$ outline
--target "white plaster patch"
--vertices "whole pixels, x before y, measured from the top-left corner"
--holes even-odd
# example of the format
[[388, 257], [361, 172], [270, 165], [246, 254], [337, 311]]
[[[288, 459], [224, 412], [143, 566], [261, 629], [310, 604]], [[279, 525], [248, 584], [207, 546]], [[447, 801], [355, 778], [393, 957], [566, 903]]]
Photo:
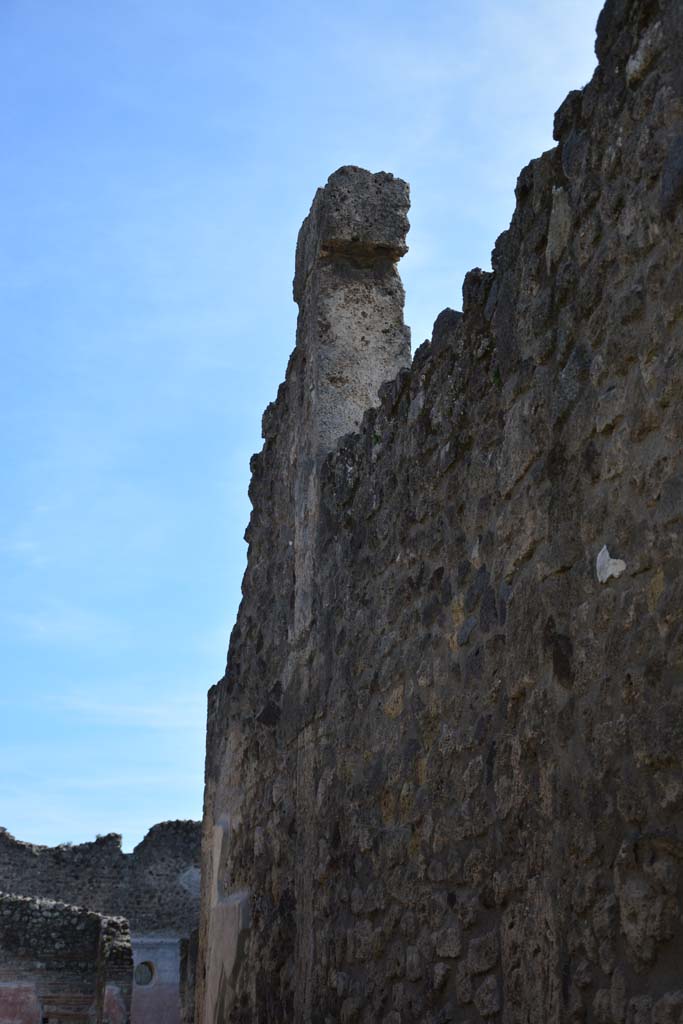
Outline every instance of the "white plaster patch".
[[617, 578], [626, 570], [626, 564], [623, 560], [617, 559], [613, 559], [610, 555], [606, 545], [604, 545], [598, 554], [596, 561], [596, 572], [598, 581], [604, 584], [612, 577]]
[[199, 896], [201, 885], [201, 875], [199, 867], [191, 866], [181, 873], [178, 879], [179, 883], [186, 891], [192, 895]]

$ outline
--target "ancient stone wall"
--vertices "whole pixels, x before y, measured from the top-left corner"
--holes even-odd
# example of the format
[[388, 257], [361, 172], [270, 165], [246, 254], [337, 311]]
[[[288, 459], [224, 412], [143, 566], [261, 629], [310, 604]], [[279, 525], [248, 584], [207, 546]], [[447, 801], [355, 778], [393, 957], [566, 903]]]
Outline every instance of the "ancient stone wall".
[[0, 893], [0, 1024], [67, 1024], [128, 1024], [130, 1011], [132, 966], [132, 949], [127, 922], [54, 901], [34, 899]]
[[136, 982], [132, 993], [132, 1024], [163, 1021], [167, 1024], [179, 1024], [182, 1010], [180, 989], [186, 984], [181, 972], [181, 945], [197, 927], [199, 903], [200, 829], [198, 822], [172, 821], [155, 825], [130, 855], [122, 852], [120, 835], [111, 834], [86, 844], [43, 847], [17, 841], [5, 829], [0, 829], [0, 890], [27, 896], [56, 899], [104, 914], [125, 917], [130, 924]]
[[200, 828], [197, 822], [173, 821], [155, 825], [130, 855], [122, 852], [120, 835], [109, 834], [89, 843], [48, 847], [21, 842], [0, 827], [0, 891], [57, 899], [108, 914], [127, 917], [134, 932], [188, 934], [197, 922], [200, 857]]
[[[264, 418], [265, 449], [253, 461], [248, 566], [225, 679], [209, 693], [198, 1014], [201, 1024], [273, 1022], [448, 1022], [667, 1024], [683, 1019], [683, 565], [683, 6], [675, 0], [609, 0], [598, 22], [598, 69], [585, 89], [570, 94], [555, 117], [556, 146], [522, 171], [512, 223], [495, 244], [491, 273], [472, 271], [464, 281], [462, 313], [445, 310], [411, 365], [385, 384], [357, 430], [340, 391], [333, 430], [318, 448], [306, 439], [317, 431], [312, 361], [318, 348], [342, 366], [347, 338], [364, 354], [369, 394], [403, 357], [394, 263], [403, 250], [405, 191], [398, 180], [343, 168], [318, 196], [299, 242], [316, 271], [295, 287], [301, 323], [285, 384]], [[395, 295], [385, 315], [392, 356], [373, 364], [382, 314], [364, 331], [365, 297], [361, 286], [338, 317], [317, 314], [317, 275], [342, 273]], [[348, 180], [352, 245], [329, 246], [324, 227], [345, 206], [335, 198], [338, 180]]]

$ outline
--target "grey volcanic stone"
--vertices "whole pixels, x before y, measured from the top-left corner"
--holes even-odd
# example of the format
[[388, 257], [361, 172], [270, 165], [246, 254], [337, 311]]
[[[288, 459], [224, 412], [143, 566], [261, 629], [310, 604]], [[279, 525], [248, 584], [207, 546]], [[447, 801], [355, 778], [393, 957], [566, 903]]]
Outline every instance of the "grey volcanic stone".
[[673, 219], [679, 206], [683, 201], [683, 135], [680, 135], [671, 143], [662, 174], [662, 190], [661, 195], [662, 211], [666, 217]]
[[319, 189], [314, 199], [310, 212], [303, 225], [297, 242], [294, 299], [298, 302], [302, 299], [308, 275], [321, 257], [344, 256], [361, 261], [385, 259], [395, 262], [408, 251], [405, 239], [409, 228], [407, 215], [410, 204], [408, 184], [402, 180], [384, 172], [373, 174], [356, 166], [343, 166], [331, 175], [324, 189]]

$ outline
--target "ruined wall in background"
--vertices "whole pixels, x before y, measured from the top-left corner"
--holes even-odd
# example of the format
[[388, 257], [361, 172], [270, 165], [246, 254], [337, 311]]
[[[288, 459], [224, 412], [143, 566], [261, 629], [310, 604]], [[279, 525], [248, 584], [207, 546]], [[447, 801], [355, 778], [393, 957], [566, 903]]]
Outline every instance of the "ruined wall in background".
[[[308, 473], [316, 485], [303, 497], [297, 441], [317, 426], [305, 417], [311, 351], [328, 346], [328, 320], [319, 316], [297, 341], [285, 384], [264, 418], [265, 450], [253, 460], [248, 568], [225, 679], [209, 694], [198, 1019], [203, 1024], [291, 1021], [395, 1024], [496, 1021], [508, 1024], [674, 1024], [683, 1016], [683, 372], [683, 7], [675, 0], [609, 0], [598, 23], [598, 68], [589, 86], [568, 96], [555, 118], [556, 147], [521, 172], [513, 221], [495, 245], [492, 274], [474, 270], [465, 278], [463, 314], [445, 311], [411, 365], [387, 384], [355, 433], [333, 442]], [[378, 275], [377, 247], [329, 246], [323, 228], [311, 243], [310, 218], [302, 232], [322, 266], [334, 259], [351, 275]], [[402, 193], [375, 177], [345, 169], [361, 197], [376, 187], [393, 234], [390, 263], [403, 251], [390, 210]], [[377, 335], [362, 331], [364, 302], [342, 311], [355, 346], [364, 334], [370, 362]], [[297, 289], [302, 318], [317, 299]]]
[[[135, 972], [132, 1006], [132, 1024], [180, 1024], [182, 1011], [181, 990], [187, 983], [181, 972], [181, 945], [197, 927], [199, 903], [200, 845], [200, 823], [188, 821], [172, 821], [155, 825], [130, 855], [122, 852], [120, 835], [111, 834], [86, 844], [43, 847], [18, 841], [4, 829], [0, 829], [0, 891], [58, 900], [104, 914], [125, 917], [130, 924]], [[0, 969], [4, 969], [3, 953], [0, 949]]]
[[21, 842], [0, 827], [0, 891], [57, 899], [108, 914], [127, 917], [133, 931], [141, 933], [172, 931], [188, 935], [197, 922], [200, 858], [200, 823], [188, 821], [171, 821], [155, 825], [129, 855], [122, 851], [120, 834], [109, 834], [89, 843], [48, 847]]
[[0, 1024], [37, 1024], [67, 1021], [84, 1024], [126, 1024], [129, 1020], [131, 993], [132, 953], [128, 924], [122, 919], [110, 918], [59, 902], [34, 899], [0, 893]]

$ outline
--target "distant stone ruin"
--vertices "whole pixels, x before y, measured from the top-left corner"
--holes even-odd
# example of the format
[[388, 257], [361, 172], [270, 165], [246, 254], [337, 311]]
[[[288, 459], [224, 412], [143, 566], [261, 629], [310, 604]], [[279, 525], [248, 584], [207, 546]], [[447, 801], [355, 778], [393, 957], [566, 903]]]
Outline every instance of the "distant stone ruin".
[[133, 963], [130, 935], [127, 922], [119, 918], [108, 918], [90, 911], [53, 901], [0, 893], [0, 1021], [4, 1024], [38, 1024], [70, 1022], [93, 1022], [97, 1024], [126, 1024], [130, 1019], [131, 988]]
[[121, 836], [113, 833], [86, 844], [46, 847], [20, 842], [0, 828], [0, 1024], [58, 1024], [81, 1021], [102, 1024], [189, 1024], [193, 1016], [195, 951], [199, 900], [200, 826], [197, 822], [171, 821], [154, 826], [131, 854], [122, 853]]
[[597, 25], [598, 70], [584, 90], [571, 92], [555, 116], [556, 146], [521, 171], [513, 222], [495, 243], [491, 272], [471, 271], [464, 282], [462, 312], [444, 310], [410, 364], [397, 261], [406, 250], [408, 185], [392, 176], [342, 167], [318, 193], [298, 239], [294, 293], [299, 306], [297, 339], [284, 384], [263, 418], [264, 449], [252, 460], [248, 566], [225, 677], [209, 694], [197, 1024], [431, 1024], [493, 1022], [508, 1024], [672, 1024], [683, 1021], [683, 10], [680, 0], [608, 0]]

